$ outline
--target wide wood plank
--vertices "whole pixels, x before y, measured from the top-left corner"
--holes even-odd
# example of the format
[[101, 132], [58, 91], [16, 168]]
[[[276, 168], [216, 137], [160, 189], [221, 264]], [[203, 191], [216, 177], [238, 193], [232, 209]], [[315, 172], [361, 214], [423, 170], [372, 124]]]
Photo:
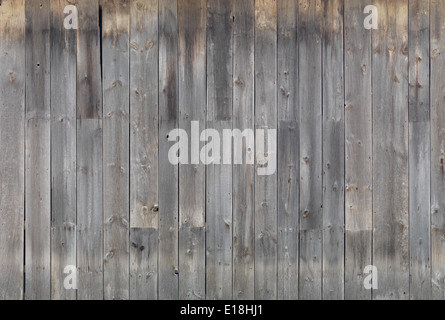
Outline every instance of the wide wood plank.
[[26, 168], [25, 175], [25, 247], [25, 266], [25, 299], [34, 300], [34, 299], [43, 300], [50, 299], [51, 245], [50, 235], [51, 213], [51, 191], [50, 160], [51, 156], [50, 145], [50, 69], [50, 0], [26, 1], [26, 84], [26, 121], [25, 134], [26, 138], [25, 147], [26, 158], [25, 163]]
[[431, 109], [430, 113], [431, 129], [431, 198], [431, 254], [432, 298], [439, 300], [445, 299], [445, 243], [444, 241], [445, 235], [445, 190], [445, 108], [443, 108], [443, 102], [445, 98], [445, 93], [443, 89], [445, 84], [442, 71], [445, 67], [445, 23], [443, 16], [445, 13], [445, 2], [437, 0], [430, 0], [430, 68], [431, 72], [430, 77], [431, 88], [430, 89]]
[[130, 241], [130, 299], [135, 300], [156, 300], [158, 296], [157, 291], [158, 252], [158, 230], [155, 228], [131, 228]]
[[[155, 242], [147, 244], [149, 255], [143, 254], [136, 250], [130, 250], [130, 278], [130, 293], [131, 299], [157, 299], [157, 264], [153, 264], [153, 258], [157, 262], [157, 235], [159, 206], [158, 195], [158, 1], [150, 0], [133, 0], [130, 5], [130, 96], [130, 123], [131, 129], [130, 146], [130, 224], [132, 228], [144, 228], [148, 230], [130, 230], [131, 238], [143, 238]], [[136, 276], [142, 274], [151, 276], [142, 277]]]
[[323, 168], [323, 300], [336, 300], [343, 299], [344, 295], [344, 188], [345, 157], [344, 106], [343, 43], [343, 20], [344, 0], [332, 0], [325, 3], [324, 11], [323, 50]]
[[409, 0], [409, 160], [409, 202], [410, 286], [410, 299], [431, 299], [430, 235], [430, 123], [430, 112], [429, 59], [429, 1]]
[[366, 290], [363, 284], [364, 278], [364, 270], [367, 265], [371, 265], [372, 256], [372, 119], [371, 76], [372, 72], [371, 57], [371, 41], [372, 31], [364, 28], [362, 23], [364, 18], [363, 9], [369, 3], [365, 0], [358, 1], [345, 1], [344, 18], [345, 53], [344, 51], [345, 72], [345, 186], [345, 299], [371, 299], [371, 290]]
[[[199, 160], [199, 150], [189, 150], [189, 164], [179, 164], [179, 217], [180, 221], [179, 230], [179, 299], [205, 299], [205, 293], [205, 166]], [[179, 127], [187, 132], [189, 139], [199, 139], [191, 131], [192, 120], [199, 124], [198, 136], [205, 126], [206, 86], [206, 0], [178, 0], [179, 58]]]
[[300, 119], [304, 119], [300, 124], [300, 251], [299, 293], [300, 299], [322, 299], [322, 233], [323, 217], [322, 166], [322, 47], [323, 37], [322, 33], [323, 5], [322, 0], [314, 1], [300, 1], [299, 6], [299, 77], [305, 81], [299, 81], [299, 95]]
[[77, 254], [78, 284], [77, 299], [82, 300], [102, 300], [104, 287], [103, 280], [103, 186], [102, 175], [103, 171], [102, 128], [102, 95], [100, 37], [99, 23], [100, 19], [99, 0], [77, 0], [78, 18], [79, 28], [77, 32], [77, 81], [76, 85], [77, 97], [77, 237]]
[[373, 31], [372, 42], [373, 49], [372, 66], [373, 108], [373, 257], [373, 265], [378, 269], [378, 290], [373, 290], [373, 299], [409, 299], [409, 257], [408, 214], [408, 51], [408, 0], [386, 1], [380, 0], [374, 3], [378, 9], [379, 29]]
[[277, 298], [291, 300], [298, 299], [298, 290], [299, 222], [299, 130], [298, 77], [298, 41], [297, 37], [298, 19], [298, 2], [291, 0], [277, 2], [278, 28], [277, 46], [278, 50], [278, 77], [277, 81], [278, 99], [278, 163], [277, 167], [278, 181], [278, 273], [278, 281], [277, 286], [278, 294]]
[[179, 206], [178, 165], [171, 164], [168, 160], [168, 153], [171, 143], [168, 139], [170, 131], [178, 127], [179, 112], [178, 99], [178, 33], [177, 0], [159, 1], [159, 120], [159, 178], [158, 182], [159, 196], [159, 246], [158, 275], [159, 299], [178, 299], [179, 292], [178, 232]]
[[25, 53], [23, 49], [25, 44], [25, 0], [5, 0], [0, 7], [0, 147], [1, 151], [0, 156], [0, 287], [0, 300], [17, 300], [23, 298], [24, 273], [24, 212], [25, 180], [24, 165], [25, 157], [24, 150], [25, 134], [24, 130], [25, 124]]
[[[232, 197], [233, 209], [233, 299], [254, 299], [254, 169], [254, 164], [246, 164], [247, 158], [243, 164], [233, 164]], [[254, 0], [237, 0], [232, 2], [233, 6], [234, 31], [233, 44], [233, 127], [242, 131], [254, 128]], [[247, 150], [250, 158], [254, 157], [253, 150], [254, 146], [250, 146], [245, 143], [242, 147], [242, 154], [246, 154]]]
[[108, 0], [102, 0], [102, 40], [103, 78], [103, 146], [104, 228], [104, 299], [129, 299], [129, 293], [129, 189], [130, 159], [129, 149], [130, 140], [129, 101], [129, 23], [130, 3]]
[[67, 290], [64, 286], [64, 278], [68, 275], [63, 273], [67, 265], [76, 266], [76, 135], [76, 30], [64, 28], [64, 7], [71, 4], [66, 0], [51, 1], [51, 298], [58, 300], [63, 299], [72, 300], [76, 299], [76, 290], [72, 289]]
[[[213, 159], [206, 169], [206, 296], [208, 300], [219, 299], [227, 300], [232, 298], [232, 164], [223, 162], [223, 153], [218, 160], [212, 153], [216, 150], [206, 153], [208, 157]], [[222, 138], [223, 130], [232, 130], [232, 47], [233, 31], [232, 0], [207, 0], [207, 110], [206, 127], [217, 131]]]

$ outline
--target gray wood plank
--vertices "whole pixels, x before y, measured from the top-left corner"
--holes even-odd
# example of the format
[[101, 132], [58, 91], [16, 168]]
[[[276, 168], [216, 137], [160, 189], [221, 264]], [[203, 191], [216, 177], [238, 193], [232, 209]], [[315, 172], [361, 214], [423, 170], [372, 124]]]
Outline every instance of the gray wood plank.
[[76, 34], [76, 30], [69, 30], [64, 28], [64, 7], [71, 4], [66, 0], [51, 1], [51, 298], [57, 300], [76, 300], [76, 290], [72, 289], [68, 290], [64, 289], [64, 268], [69, 265], [76, 266]]
[[158, 228], [131, 228], [130, 233], [130, 299], [137, 300], [156, 300], [158, 296], [157, 293], [158, 247]]
[[345, 299], [371, 299], [371, 290], [366, 290], [363, 284], [364, 278], [363, 274], [364, 268], [372, 263], [372, 146], [372, 120], [371, 75], [372, 71], [371, 58], [371, 41], [372, 31], [363, 28], [363, 9], [369, 3], [365, 0], [358, 1], [345, 1], [344, 18], [345, 53], [344, 51], [345, 70], [345, 219]]
[[[130, 124], [131, 128], [130, 143], [130, 223], [132, 228], [129, 233], [137, 233], [133, 236], [137, 240], [141, 237], [155, 242], [143, 245], [149, 249], [149, 254], [135, 250], [130, 250], [130, 299], [157, 299], [157, 264], [152, 263], [155, 256], [157, 261], [157, 235], [159, 206], [158, 193], [158, 1], [151, 0], [139, 1], [133, 0], [130, 5], [130, 110]], [[138, 230], [145, 227], [149, 230]], [[138, 275], [148, 275], [143, 277]]]
[[[276, 150], [270, 150], [271, 146], [268, 142], [270, 133], [266, 132], [264, 136], [265, 141], [261, 141], [256, 132], [255, 155], [256, 159], [255, 188], [255, 299], [277, 299], [277, 258], [278, 254], [277, 247], [277, 176], [276, 169], [271, 175], [259, 175], [258, 170], [264, 165], [258, 162], [259, 153], [258, 144], [265, 144], [264, 153], [261, 157], [275, 157], [274, 161], [276, 162]], [[277, 76], [277, 2], [273, 0], [261, 0], [255, 2], [255, 130], [262, 129], [266, 131], [270, 129], [277, 130], [277, 92], [276, 88]], [[277, 143], [276, 138], [272, 143]]]
[[[179, 165], [179, 217], [180, 221], [179, 230], [179, 299], [205, 299], [205, 167], [199, 160], [199, 150], [189, 150], [190, 163]], [[197, 121], [201, 132], [205, 127], [206, 83], [206, 5], [205, 0], [178, 0], [179, 55], [179, 127], [186, 131], [190, 140], [194, 138], [191, 133], [191, 121]]]
[[300, 124], [300, 258], [299, 297], [305, 299], [322, 299], [322, 233], [323, 217], [322, 168], [322, 48], [322, 25], [323, 3], [318, 0], [309, 2], [305, 1], [299, 2], [299, 78], [304, 80], [299, 82], [299, 93], [300, 119], [304, 119]]
[[25, 53], [23, 49], [25, 44], [25, 0], [8, 0], [1, 3], [0, 10], [0, 147], [1, 151], [0, 156], [0, 287], [0, 300], [14, 300], [23, 299], [24, 271], [24, 210], [25, 180], [24, 166], [25, 156], [24, 151], [25, 135], [24, 131], [25, 123]]
[[[206, 299], [231, 300], [233, 292], [232, 287], [232, 165], [223, 163], [223, 153], [220, 153], [220, 159], [215, 158], [213, 162], [206, 166]], [[232, 53], [233, 25], [232, 0], [207, 0], [207, 112], [206, 127], [217, 131], [222, 138], [223, 130], [232, 130]], [[210, 152], [207, 157], [215, 157]]]
[[178, 263], [178, 226], [179, 210], [178, 203], [179, 199], [178, 188], [178, 165], [172, 165], [168, 160], [168, 151], [171, 145], [168, 139], [169, 132], [178, 127], [178, 116], [179, 112], [178, 105], [178, 33], [177, 0], [159, 1], [159, 119], [159, 178], [159, 219], [158, 223], [159, 237], [158, 282], [159, 299], [178, 299], [179, 295]]
[[25, 147], [26, 160], [25, 183], [25, 271], [25, 299], [32, 300], [45, 300], [50, 299], [51, 245], [50, 235], [51, 213], [50, 140], [50, 9], [50, 0], [27, 1], [25, 7], [26, 21], [26, 117], [25, 134], [26, 138]]
[[378, 7], [379, 29], [374, 31], [372, 39], [373, 47], [372, 70], [373, 106], [373, 259], [373, 265], [378, 269], [378, 290], [373, 290], [373, 299], [409, 299], [409, 250], [408, 219], [408, 50], [408, 0], [386, 1], [380, 0], [374, 3]]
[[299, 222], [299, 119], [298, 92], [298, 41], [297, 37], [298, 19], [298, 2], [290, 0], [278, 2], [277, 14], [278, 18], [278, 36], [277, 40], [278, 54], [278, 81], [277, 85], [278, 95], [278, 173], [278, 279], [277, 287], [279, 300], [293, 300], [298, 299], [298, 292]]
[[323, 282], [323, 300], [339, 300], [344, 298], [344, 187], [345, 155], [344, 106], [345, 100], [344, 96], [343, 41], [343, 23], [344, 1], [340, 0], [326, 1], [324, 5], [323, 56], [323, 177]]
[[430, 235], [430, 117], [429, 112], [430, 106], [429, 65], [429, 1], [409, 0], [409, 7], [409, 140], [409, 205], [410, 283], [410, 299], [431, 299]]
[[443, 107], [443, 100], [445, 96], [443, 89], [444, 83], [442, 71], [445, 67], [445, 22], [443, 18], [445, 11], [445, 2], [437, 0], [430, 0], [430, 71], [431, 69], [430, 80], [431, 87], [430, 89], [431, 109], [430, 113], [431, 137], [431, 193], [430, 197], [431, 201], [431, 263], [432, 285], [432, 299], [445, 300], [445, 254], [445, 243], [443, 240], [445, 236], [445, 193], [445, 136], [443, 133], [445, 129], [445, 110]]
[[102, 91], [100, 49], [99, 9], [99, 0], [76, 0], [79, 28], [77, 32], [77, 168], [77, 251], [78, 285], [77, 299], [82, 300], [102, 300], [104, 287], [103, 280], [103, 223], [102, 142]]
[[[233, 166], [232, 188], [233, 214], [233, 299], [254, 299], [254, 169], [254, 164], [242, 164]], [[237, 128], [242, 131], [254, 128], [254, 8], [254, 0], [237, 0], [232, 2], [234, 23], [233, 50], [233, 128]], [[254, 147], [243, 144], [242, 153], [246, 155], [246, 150], [250, 146], [252, 151]], [[253, 157], [253, 151], [249, 155]]]
[[[78, 300], [102, 300], [104, 296], [103, 265], [103, 212], [102, 157], [103, 153], [102, 146], [102, 119], [77, 119], [77, 240], [77, 252], [78, 286], [77, 296]], [[79, 40], [83, 38], [79, 33]], [[88, 90], [95, 91], [94, 87]]]
[[131, 19], [130, 32], [130, 122], [131, 126], [130, 145], [130, 219], [131, 227], [142, 228], [157, 228], [158, 224], [158, 1], [152, 0], [132, 0], [130, 10]]
[[102, 0], [101, 4], [102, 8], [102, 39], [103, 75], [103, 172], [104, 198], [104, 298], [108, 300], [115, 299], [129, 299], [129, 169], [130, 151], [129, 102], [129, 22], [130, 5], [126, 2], [117, 2], [110, 0]]

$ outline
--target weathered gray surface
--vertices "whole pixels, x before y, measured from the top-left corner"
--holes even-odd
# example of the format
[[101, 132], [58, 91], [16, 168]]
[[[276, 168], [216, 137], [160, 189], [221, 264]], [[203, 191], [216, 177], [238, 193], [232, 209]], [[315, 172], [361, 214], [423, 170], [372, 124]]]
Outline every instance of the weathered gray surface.
[[363, 28], [363, 8], [369, 3], [365, 0], [358, 1], [345, 1], [344, 18], [344, 25], [345, 49], [344, 53], [345, 71], [345, 197], [345, 299], [371, 299], [371, 290], [366, 290], [363, 285], [364, 278], [363, 271], [367, 265], [371, 265], [372, 259], [372, 188], [373, 184], [372, 167], [372, 90], [371, 40], [372, 32]]
[[[276, 151], [266, 149], [271, 147], [268, 143], [268, 129], [277, 129], [277, 92], [276, 88], [277, 76], [277, 0], [261, 0], [255, 2], [255, 129], [264, 129], [264, 141], [256, 141], [255, 150], [255, 158], [258, 159], [259, 153], [256, 147], [260, 143], [265, 143], [264, 152], [276, 158]], [[258, 169], [263, 166], [257, 162], [255, 166], [255, 286], [255, 299], [277, 299], [277, 259], [278, 255], [277, 244], [277, 171], [270, 175], [258, 175]]]
[[[233, 233], [233, 299], [254, 299], [254, 178], [255, 170], [254, 165], [233, 165], [233, 193], [232, 197], [233, 217], [232, 221]], [[233, 43], [233, 127], [242, 130], [254, 127], [254, 0], [234, 0], [233, 5], [234, 31]], [[243, 145], [242, 151], [244, 155], [249, 146]], [[248, 156], [253, 157], [253, 151]]]
[[76, 300], [76, 291], [64, 289], [63, 280], [68, 275], [64, 273], [64, 268], [69, 265], [76, 266], [76, 123], [76, 32], [64, 28], [63, 24], [65, 16], [63, 12], [64, 6], [71, 4], [66, 0], [51, 1], [51, 299]]
[[78, 283], [77, 300], [98, 300], [103, 299], [103, 250], [103, 163], [102, 102], [102, 91], [100, 50], [99, 5], [98, 0], [77, 0], [79, 28], [77, 34], [77, 169], [77, 257]]
[[323, 170], [323, 300], [334, 300], [343, 299], [344, 295], [344, 182], [345, 162], [344, 103], [343, 46], [343, 20], [344, 0], [332, 0], [324, 3], [324, 14], [323, 19], [324, 23], [322, 60], [323, 70]]
[[299, 96], [300, 118], [304, 120], [300, 122], [300, 152], [299, 157], [300, 173], [300, 252], [299, 297], [309, 299], [322, 299], [322, 254], [323, 199], [322, 160], [322, 129], [323, 125], [322, 110], [322, 46], [323, 36], [322, 32], [323, 22], [323, 10], [324, 2], [317, 0], [315, 1], [303, 1], [299, 3], [299, 80]]
[[[444, 1], [396, 0], [328, 0], [230, 0], [75, 0], [0, 0], [0, 248], [0, 299], [255, 299], [445, 299], [444, 137], [445, 125], [443, 82], [445, 39], [443, 33]], [[236, 129], [277, 129], [277, 171], [271, 176], [257, 175], [263, 164], [217, 164], [203, 165], [198, 156], [206, 141], [201, 141], [199, 150], [188, 150], [193, 164], [172, 165], [168, 159], [171, 129], [184, 128], [192, 140], [191, 121], [199, 121], [200, 129]], [[79, 30], [64, 30], [65, 5], [76, 4], [79, 16]], [[77, 265], [79, 290], [66, 290], [63, 285], [65, 265]], [[364, 29], [365, 5], [376, 4], [379, 17], [378, 31]], [[365, 290], [365, 266], [376, 265], [378, 273], [378, 290]], [[259, 159], [252, 146], [244, 143], [241, 149], [251, 159]]]
[[173, 165], [166, 161], [171, 144], [168, 140], [169, 131], [178, 127], [179, 108], [178, 103], [178, 66], [177, 55], [178, 51], [177, 4], [176, 0], [159, 1], [159, 120], [159, 203], [159, 236], [158, 287], [159, 299], [178, 299], [179, 292], [178, 265], [178, 232], [179, 206], [178, 165]]
[[129, 23], [130, 3], [121, 1], [101, 0], [102, 10], [102, 22], [103, 92], [103, 180], [104, 252], [104, 299], [129, 299], [129, 207], [130, 143], [129, 93], [130, 89], [129, 68]]
[[444, 81], [442, 72], [445, 68], [445, 22], [442, 15], [445, 11], [445, 5], [444, 1], [432, 0], [430, 2], [430, 64], [431, 73], [430, 77], [431, 85], [430, 91], [431, 103], [431, 112], [430, 116], [431, 126], [431, 193], [430, 197], [431, 201], [430, 217], [431, 225], [431, 266], [432, 298], [441, 300], [445, 299], [445, 244], [444, 240], [445, 236], [445, 196], [445, 163], [445, 110], [443, 103], [445, 95], [443, 91]]
[[26, 15], [26, 88], [25, 161], [25, 287], [25, 299], [32, 300], [45, 300], [50, 299], [51, 292], [50, 288], [51, 256], [50, 228], [51, 220], [51, 190], [50, 161], [51, 155], [50, 146], [51, 142], [50, 133], [51, 129], [50, 118], [50, 72], [51, 68], [50, 53], [50, 0], [41, 1], [26, 1], [25, 9]]
[[299, 236], [299, 160], [299, 116], [298, 93], [298, 43], [297, 38], [298, 16], [298, 2], [291, 0], [277, 2], [277, 13], [278, 19], [277, 23], [278, 33], [277, 43], [278, 49], [277, 81], [278, 99], [278, 145], [283, 147], [278, 148], [278, 163], [277, 167], [278, 181], [278, 263], [278, 270], [277, 299], [298, 299], [298, 282]]
[[[205, 180], [205, 166], [199, 161], [199, 151], [189, 149], [189, 164], [179, 166], [179, 299], [205, 299]], [[178, 0], [178, 24], [179, 36], [178, 58], [179, 76], [179, 127], [187, 132], [189, 140], [196, 138], [191, 133], [191, 121], [198, 121], [200, 130], [199, 134], [205, 128], [206, 90], [206, 0]]]
[[381, 0], [376, 2], [379, 12], [379, 29], [373, 32], [372, 42], [373, 54], [372, 61], [373, 117], [373, 263], [378, 271], [378, 290], [373, 290], [373, 299], [409, 299], [409, 251], [408, 218], [408, 55], [409, 51], [408, 40], [408, 0], [386, 1]]
[[9, 0], [2, 2], [0, 9], [0, 151], [0, 270], [0, 300], [23, 299], [24, 272], [24, 207], [25, 185], [24, 163], [25, 159], [24, 148], [25, 135], [24, 131], [25, 119], [25, 53], [23, 49], [25, 42], [25, 0]]
[[[232, 176], [232, 164], [224, 164], [222, 152], [218, 160], [209, 150], [208, 157], [214, 158], [214, 163], [206, 166], [206, 299], [232, 299]], [[225, 129], [232, 129], [232, 49], [233, 31], [232, 0], [207, 0], [207, 112], [206, 127], [216, 129], [220, 134]]]
[[429, 1], [409, 0], [409, 7], [409, 130], [409, 208], [410, 280], [410, 299], [431, 299], [431, 278], [430, 213], [430, 165], [431, 161], [430, 154], [430, 123], [429, 46]]

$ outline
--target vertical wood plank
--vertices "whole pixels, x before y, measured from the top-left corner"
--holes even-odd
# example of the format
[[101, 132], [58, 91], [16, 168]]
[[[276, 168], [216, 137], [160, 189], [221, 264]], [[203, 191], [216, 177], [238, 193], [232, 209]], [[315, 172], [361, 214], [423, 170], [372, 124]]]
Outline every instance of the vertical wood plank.
[[321, 299], [322, 295], [322, 227], [323, 221], [322, 164], [322, 36], [323, 3], [319, 0], [314, 1], [300, 1], [299, 7], [299, 79], [306, 79], [299, 82], [299, 95], [300, 119], [305, 119], [300, 124], [300, 260], [299, 293], [301, 299]]
[[104, 221], [104, 299], [129, 299], [129, 159], [130, 128], [129, 123], [129, 23], [130, 4], [126, 2], [118, 2], [110, 0], [101, 0], [102, 10], [102, 39], [103, 75], [103, 131], [104, 135], [103, 144]]
[[[213, 154], [207, 154], [214, 159], [206, 168], [206, 295], [206, 299], [211, 300], [215, 299], [226, 300], [232, 299], [232, 169], [232, 165], [223, 162], [223, 153], [218, 160]], [[206, 127], [217, 131], [222, 138], [223, 130], [232, 130], [232, 43], [233, 25], [232, 0], [207, 0], [207, 112]]]
[[388, 1], [380, 0], [375, 3], [378, 9], [379, 23], [378, 30], [373, 31], [373, 59], [372, 64], [373, 112], [373, 263], [378, 271], [378, 290], [373, 290], [373, 299], [407, 299], [409, 295], [409, 260], [408, 227], [408, 50], [408, 0]]
[[26, 253], [25, 260], [25, 299], [34, 300], [45, 300], [50, 299], [50, 269], [51, 243], [50, 236], [51, 210], [50, 143], [50, 0], [26, 1], [26, 84], [26, 124], [25, 133], [26, 137], [25, 208], [25, 240]]
[[429, 78], [429, 5], [429, 1], [409, 0], [409, 7], [409, 140], [409, 202], [410, 286], [410, 299], [431, 299], [430, 235], [430, 153]]
[[103, 140], [102, 131], [102, 91], [100, 50], [99, 7], [99, 0], [76, 0], [79, 26], [77, 38], [77, 81], [76, 86], [77, 90], [77, 252], [78, 284], [77, 299], [82, 300], [102, 300], [104, 287], [103, 280], [103, 204], [102, 161], [102, 144]]
[[23, 299], [24, 272], [24, 211], [25, 179], [24, 166], [25, 156], [24, 151], [25, 135], [24, 131], [25, 123], [25, 53], [24, 49], [25, 43], [25, 0], [8, 0], [1, 3], [0, 10], [0, 150], [2, 150], [0, 154], [0, 258], [0, 300], [14, 300]]
[[137, 300], [157, 300], [157, 279], [158, 257], [158, 230], [154, 228], [132, 228], [130, 236], [130, 299]]
[[[179, 242], [179, 299], [205, 299], [205, 167], [199, 160], [199, 151], [189, 149], [190, 163], [179, 166], [179, 213], [180, 217]], [[204, 129], [205, 123], [206, 87], [206, 0], [178, 0], [179, 50], [179, 110], [180, 114], [179, 127], [186, 131], [190, 140], [197, 138], [191, 135], [191, 121], [197, 121], [199, 125], [199, 132]]]
[[130, 247], [130, 295], [131, 299], [157, 299], [157, 263], [153, 265], [153, 261], [157, 261], [157, 237], [159, 204], [158, 197], [158, 1], [152, 0], [132, 0], [130, 7], [130, 122], [131, 129], [130, 146], [130, 223], [132, 228], [139, 228], [130, 230], [131, 236], [136, 242], [149, 240], [154, 242], [141, 245], [148, 250], [137, 251], [134, 247]]
[[[239, 165], [233, 164], [233, 193], [232, 197], [233, 203], [233, 299], [254, 299], [254, 169], [254, 164], [243, 164]], [[233, 51], [233, 128], [237, 128], [242, 131], [254, 128], [254, 10], [254, 0], [237, 0], [232, 2], [234, 22]], [[248, 146], [244, 143], [242, 147], [242, 154], [246, 154], [246, 149], [254, 146]], [[249, 155], [253, 157], [253, 151]]]
[[[255, 156], [257, 160], [259, 156], [258, 144], [268, 144], [264, 149], [265, 154], [260, 157], [273, 157], [276, 166], [276, 147], [273, 151], [269, 142], [269, 129], [277, 130], [277, 92], [276, 88], [277, 76], [277, 0], [257, 0], [255, 4], [255, 128], [266, 131], [264, 135], [265, 141], [261, 141], [256, 135]], [[255, 299], [277, 299], [277, 174], [275, 169], [271, 175], [259, 175], [258, 171], [263, 165], [256, 160], [255, 185]], [[276, 139], [270, 143], [277, 144]], [[271, 162], [266, 165], [271, 166]]]
[[443, 102], [445, 98], [444, 88], [443, 72], [445, 65], [445, 23], [443, 17], [445, 10], [445, 5], [444, 1], [432, 0], [430, 2], [430, 60], [431, 104], [431, 174], [431, 261], [432, 287], [432, 298], [439, 300], [445, 299], [445, 243], [443, 240], [445, 236], [445, 192], [445, 111], [443, 107]]
[[299, 246], [298, 238], [299, 230], [299, 134], [298, 77], [298, 2], [290, 0], [279, 1], [277, 10], [278, 20], [278, 36], [277, 41], [278, 53], [278, 82], [277, 86], [278, 94], [278, 203], [278, 299], [293, 300], [298, 299], [298, 268]]
[[72, 289], [66, 290], [63, 283], [65, 277], [64, 268], [69, 265], [76, 266], [76, 36], [77, 32], [73, 29], [65, 29], [64, 24], [65, 15], [64, 8], [71, 3], [66, 0], [51, 1], [51, 298], [58, 300], [63, 299], [72, 300], [76, 299], [76, 291]]
[[130, 35], [130, 121], [131, 125], [130, 148], [130, 213], [131, 227], [140, 228], [152, 228], [157, 229], [158, 223], [158, 100], [158, 1], [152, 0], [132, 0], [130, 11], [131, 16]]
[[178, 231], [179, 205], [178, 165], [172, 165], [168, 160], [168, 151], [171, 144], [168, 140], [169, 132], [178, 127], [178, 116], [179, 112], [178, 103], [178, 31], [177, 0], [159, 1], [159, 120], [159, 178], [159, 246], [158, 273], [159, 299], [178, 299], [179, 295], [178, 263]]
[[338, 300], [344, 298], [344, 180], [345, 164], [344, 97], [343, 52], [343, 22], [344, 0], [333, 0], [324, 2], [324, 8], [323, 69], [323, 205], [323, 300]]
[[345, 1], [344, 24], [345, 50], [344, 54], [345, 68], [345, 280], [345, 299], [371, 299], [371, 290], [366, 290], [363, 284], [364, 278], [363, 273], [366, 266], [371, 265], [372, 257], [372, 119], [371, 76], [372, 72], [371, 57], [371, 41], [372, 31], [363, 28], [364, 15], [363, 10], [368, 3], [366, 0], [358, 1]]

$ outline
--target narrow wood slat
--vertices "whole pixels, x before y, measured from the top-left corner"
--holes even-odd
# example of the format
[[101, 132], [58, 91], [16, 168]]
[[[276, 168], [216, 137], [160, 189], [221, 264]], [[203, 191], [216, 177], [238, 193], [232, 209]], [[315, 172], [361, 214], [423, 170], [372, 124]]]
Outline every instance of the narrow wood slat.
[[323, 276], [323, 300], [336, 300], [343, 299], [344, 295], [344, 185], [345, 159], [344, 104], [343, 43], [343, 20], [344, 0], [334, 0], [325, 2], [324, 12], [323, 49], [323, 143]]
[[443, 91], [444, 82], [442, 71], [445, 67], [445, 21], [442, 19], [445, 12], [445, 2], [436, 0], [430, 0], [430, 68], [431, 72], [430, 77], [431, 89], [430, 87], [431, 110], [430, 118], [431, 124], [431, 162], [430, 166], [431, 170], [431, 193], [430, 197], [431, 201], [431, 254], [432, 298], [439, 300], [445, 299], [445, 243], [443, 240], [445, 236], [445, 192], [445, 137], [444, 133], [445, 127], [445, 110], [443, 106], [443, 102], [445, 95]]
[[[214, 162], [207, 165], [206, 170], [206, 298], [211, 300], [215, 299], [232, 300], [232, 167], [231, 163], [227, 164], [223, 162], [224, 151], [221, 147], [220, 159], [216, 158], [214, 154], [216, 150], [208, 151], [208, 157], [214, 158]], [[223, 130], [232, 130], [232, 55], [233, 31], [232, 0], [207, 0], [207, 110], [206, 127], [217, 131], [220, 137], [220, 146], [223, 147]]]
[[[233, 299], [254, 299], [254, 169], [254, 164], [245, 164], [237, 165], [233, 164], [232, 192], [233, 210]], [[242, 131], [254, 128], [254, 8], [254, 0], [236, 0], [232, 2], [234, 23], [233, 50], [233, 128], [237, 128]], [[242, 154], [244, 155], [249, 146], [243, 143]], [[253, 157], [253, 145], [249, 154]]]
[[159, 299], [178, 299], [179, 295], [178, 263], [178, 220], [179, 216], [178, 171], [178, 165], [172, 165], [168, 160], [168, 152], [171, 144], [168, 140], [170, 131], [178, 127], [178, 116], [179, 112], [178, 101], [178, 62], [177, 58], [178, 50], [178, 31], [177, 0], [159, 1], [159, 120], [159, 178], [158, 182], [159, 196], [159, 249], [158, 272]]
[[429, 1], [409, 0], [409, 136], [409, 201], [410, 285], [410, 299], [431, 299], [430, 228], [430, 165], [431, 161], [430, 154], [430, 120], [429, 51]]
[[51, 245], [50, 235], [51, 219], [51, 192], [50, 159], [51, 155], [50, 144], [50, 85], [50, 0], [26, 1], [26, 84], [26, 117], [25, 134], [26, 138], [25, 147], [25, 214], [25, 246], [26, 250], [25, 261], [25, 299], [32, 300], [45, 300], [50, 299]]
[[[277, 93], [276, 89], [277, 75], [277, 0], [261, 0], [255, 2], [255, 130], [264, 130], [264, 141], [259, 138], [256, 132], [255, 141], [255, 157], [256, 161], [255, 184], [255, 299], [277, 299], [277, 258], [278, 254], [277, 245], [277, 174], [275, 168], [271, 169], [271, 174], [260, 175], [257, 170], [264, 169], [262, 164], [258, 162], [258, 157], [274, 157], [273, 162], [276, 168], [276, 153], [269, 142], [269, 129], [277, 130]], [[260, 155], [257, 149], [259, 144], [264, 144], [264, 154]], [[277, 144], [276, 138], [270, 143]], [[271, 161], [265, 166], [272, 166]]]
[[321, 299], [322, 295], [322, 231], [323, 217], [322, 168], [322, 56], [322, 45], [323, 37], [322, 30], [323, 8], [324, 2], [318, 0], [314, 1], [300, 1], [299, 7], [299, 78], [305, 81], [299, 81], [299, 93], [300, 119], [304, 119], [300, 124], [300, 253], [299, 295], [301, 299]]
[[[180, 164], [179, 170], [179, 299], [205, 299], [205, 166], [199, 161], [199, 150], [189, 150], [189, 164]], [[195, 138], [191, 132], [191, 121], [197, 121], [199, 125], [198, 136], [205, 126], [206, 86], [206, 4], [205, 0], [178, 0], [179, 58], [179, 127], [186, 131], [190, 140]]]

